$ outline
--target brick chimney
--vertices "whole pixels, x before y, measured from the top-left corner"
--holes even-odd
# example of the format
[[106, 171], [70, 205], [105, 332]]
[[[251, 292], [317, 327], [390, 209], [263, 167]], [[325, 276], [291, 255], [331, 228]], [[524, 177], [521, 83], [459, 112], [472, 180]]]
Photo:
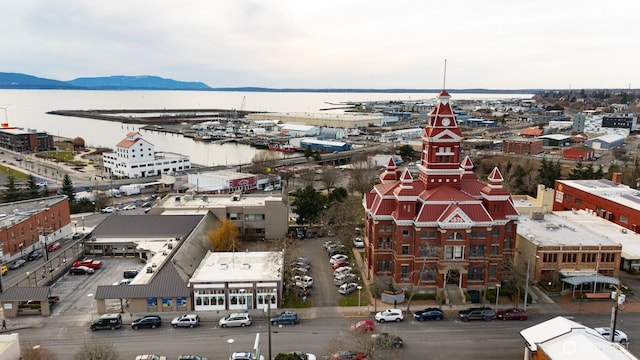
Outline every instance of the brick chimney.
[[613, 173], [612, 176], [612, 181], [618, 184], [621, 184], [622, 180], [622, 173]]

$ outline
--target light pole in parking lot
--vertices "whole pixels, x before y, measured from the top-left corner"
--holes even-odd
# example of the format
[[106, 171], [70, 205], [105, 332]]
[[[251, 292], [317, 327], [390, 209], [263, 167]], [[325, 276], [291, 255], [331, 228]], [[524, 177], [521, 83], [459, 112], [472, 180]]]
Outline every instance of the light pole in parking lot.
[[85, 217], [83, 216], [81, 217], [82, 223], [82, 230], [85, 231], [85, 224], [84, 220], [85, 222]]
[[357, 287], [358, 293], [358, 310], [360, 313], [361, 299], [361, 292], [362, 286], [358, 285]]
[[231, 338], [227, 340], [228, 345], [229, 343], [230, 359], [233, 353], [232, 350], [232, 344], [234, 343], [234, 339]]

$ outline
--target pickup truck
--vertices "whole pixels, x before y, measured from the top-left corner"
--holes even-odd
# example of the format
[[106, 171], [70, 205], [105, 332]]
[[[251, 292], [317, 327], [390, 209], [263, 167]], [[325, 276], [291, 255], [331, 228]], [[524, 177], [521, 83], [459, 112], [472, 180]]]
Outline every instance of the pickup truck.
[[102, 262], [98, 260], [94, 260], [85, 258], [85, 259], [78, 261], [77, 261], [73, 263], [73, 267], [77, 267], [84, 266], [95, 269], [100, 269], [102, 264]]

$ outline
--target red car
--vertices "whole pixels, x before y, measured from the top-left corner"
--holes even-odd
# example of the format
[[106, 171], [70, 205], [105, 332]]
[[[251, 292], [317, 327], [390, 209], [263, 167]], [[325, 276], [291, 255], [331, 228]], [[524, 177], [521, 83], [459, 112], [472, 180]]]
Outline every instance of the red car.
[[333, 353], [330, 358], [332, 360], [366, 360], [366, 356], [365, 354], [361, 352], [343, 351], [339, 351], [334, 353]]
[[47, 247], [47, 251], [50, 252], [57, 250], [61, 248], [61, 244], [58, 242], [54, 242], [56, 243], [51, 244]]
[[340, 261], [336, 261], [336, 262], [332, 264], [332, 269], [334, 270], [338, 269], [342, 267], [349, 266], [349, 264], [347, 261], [341, 260]]
[[95, 269], [100, 269], [101, 267], [101, 261], [97, 260], [94, 260], [85, 258], [79, 261], [77, 261], [73, 263], [73, 267], [79, 267], [83, 266]]
[[499, 311], [497, 314], [497, 318], [503, 320], [525, 320], [529, 319], [527, 314], [524, 310], [516, 308], [512, 308], [507, 310]]
[[355, 332], [359, 332], [363, 333], [370, 332], [374, 332], [375, 330], [375, 325], [373, 321], [369, 320], [364, 320], [358, 322], [351, 325], [350, 330], [350, 331]]

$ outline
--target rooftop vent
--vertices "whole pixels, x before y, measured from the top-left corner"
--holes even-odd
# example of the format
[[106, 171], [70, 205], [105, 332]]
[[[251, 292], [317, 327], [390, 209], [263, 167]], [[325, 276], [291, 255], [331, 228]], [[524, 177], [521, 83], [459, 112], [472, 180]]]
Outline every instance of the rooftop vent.
[[540, 212], [532, 212], [531, 214], [531, 218], [534, 220], [544, 220], [544, 213]]
[[224, 263], [222, 264], [220, 264], [219, 267], [220, 270], [227, 270], [228, 268], [228, 264]]
[[241, 265], [241, 269], [250, 269], [250, 267], [251, 267], [249, 263], [244, 263]]

